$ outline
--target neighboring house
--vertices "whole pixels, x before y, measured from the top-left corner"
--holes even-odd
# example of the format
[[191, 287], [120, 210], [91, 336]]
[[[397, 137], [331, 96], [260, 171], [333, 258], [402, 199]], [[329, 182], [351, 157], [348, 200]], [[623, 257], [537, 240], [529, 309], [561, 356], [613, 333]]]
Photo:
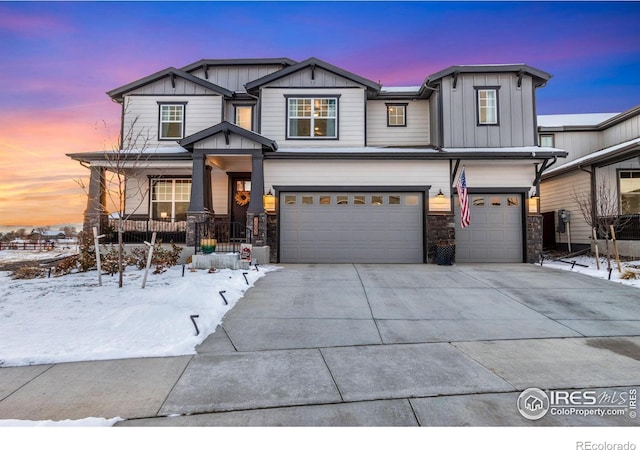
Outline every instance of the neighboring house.
[[59, 231], [47, 230], [39, 231], [33, 230], [30, 235], [30, 240], [54, 241], [62, 240], [66, 238], [65, 232]]
[[[546, 84], [551, 75], [523, 64], [453, 66], [427, 77], [420, 86], [387, 87], [315, 58], [300, 62], [284, 59], [201, 60], [180, 69], [169, 68], [108, 92], [109, 97], [122, 105], [122, 126], [128, 194], [123, 213], [129, 233], [159, 232], [163, 240], [178, 239], [195, 248], [203, 237], [216, 238], [219, 244], [228, 241], [250, 241], [255, 246], [269, 245], [273, 262], [417, 263], [432, 262], [439, 242], [455, 241], [457, 262], [536, 262], [542, 249], [542, 221], [534, 198], [542, 172], [565, 151], [538, 144], [535, 91]], [[85, 229], [115, 225], [106, 212], [104, 180], [106, 170], [113, 170], [109, 151], [68, 155], [91, 169]], [[471, 226], [461, 228], [455, 184], [464, 167], [471, 204]]]
[[[616, 233], [621, 254], [636, 257], [640, 251], [640, 105], [623, 113], [559, 115], [538, 116], [539, 137], [542, 144], [560, 148], [569, 152], [566, 160], [552, 167], [543, 174], [541, 185], [541, 208], [544, 218], [544, 243], [546, 248], [560, 248], [575, 251], [592, 246], [592, 230], [580, 209], [580, 203], [602, 199], [601, 191], [609, 195], [612, 201], [611, 212], [622, 216], [626, 224]], [[569, 221], [565, 222], [568, 211]]]

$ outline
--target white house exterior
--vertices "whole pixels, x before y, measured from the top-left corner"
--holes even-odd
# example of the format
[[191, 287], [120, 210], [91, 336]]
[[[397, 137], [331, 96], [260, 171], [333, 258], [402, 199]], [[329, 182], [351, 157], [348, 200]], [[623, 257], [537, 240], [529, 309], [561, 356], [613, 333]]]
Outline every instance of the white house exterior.
[[[592, 230], [581, 212], [579, 202], [588, 194], [592, 199], [598, 196], [598, 191], [604, 189], [611, 195], [614, 212], [628, 219], [628, 223], [618, 231], [619, 246], [622, 253], [629, 256], [637, 256], [640, 252], [640, 106], [621, 113], [562, 115], [539, 116], [538, 120], [540, 139], [549, 145], [566, 150], [568, 154], [566, 160], [543, 173], [541, 185], [541, 210], [544, 216], [545, 228], [544, 237], [546, 246], [578, 250], [592, 245]], [[569, 212], [569, 223], [562, 219], [558, 211]]]
[[[455, 243], [457, 262], [529, 262], [537, 260], [542, 249], [542, 218], [529, 199], [537, 193], [542, 173], [567, 152], [550, 146], [539, 146], [535, 94], [552, 76], [525, 64], [454, 66], [428, 76], [420, 86], [386, 87], [315, 58], [300, 62], [284, 59], [201, 60], [180, 69], [169, 68], [108, 92], [109, 97], [122, 105], [122, 131], [128, 194], [124, 210], [129, 233], [165, 232], [164, 239], [181, 239], [196, 247], [201, 237], [249, 241], [255, 246], [269, 246], [272, 262], [339, 263], [433, 263], [439, 242]], [[92, 169], [85, 227], [105, 227], [107, 216], [104, 183], [105, 172], [113, 169], [111, 158], [104, 151], [68, 155]], [[464, 167], [469, 192], [471, 225], [461, 228], [455, 184]]]

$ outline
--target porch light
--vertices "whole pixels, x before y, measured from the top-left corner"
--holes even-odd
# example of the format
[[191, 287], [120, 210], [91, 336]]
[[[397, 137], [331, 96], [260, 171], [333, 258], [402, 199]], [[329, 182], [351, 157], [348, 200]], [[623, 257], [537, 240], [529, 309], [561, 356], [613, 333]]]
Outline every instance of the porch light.
[[439, 212], [450, 211], [450, 202], [441, 189], [436, 195], [430, 199], [429, 203], [429, 207], [430, 211], [435, 212]]
[[539, 197], [535, 196], [533, 196], [528, 199], [528, 204], [529, 214], [538, 214], [539, 212]]
[[271, 189], [270, 189], [267, 194], [263, 195], [263, 203], [264, 209], [268, 212], [275, 212], [276, 209], [275, 204], [275, 197], [271, 191]]

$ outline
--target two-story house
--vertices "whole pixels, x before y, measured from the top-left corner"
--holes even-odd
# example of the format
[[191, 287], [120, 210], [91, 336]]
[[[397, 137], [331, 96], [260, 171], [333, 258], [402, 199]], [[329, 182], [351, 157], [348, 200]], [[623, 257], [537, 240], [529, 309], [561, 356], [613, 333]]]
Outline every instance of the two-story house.
[[[420, 263], [433, 261], [436, 245], [442, 241], [455, 241], [457, 262], [524, 262], [537, 260], [542, 249], [542, 219], [538, 212], [536, 195], [542, 172], [567, 153], [548, 146], [539, 146], [536, 118], [536, 89], [545, 85], [551, 75], [523, 64], [454, 66], [428, 76], [420, 86], [387, 87], [313, 57], [300, 63], [287, 59], [201, 60], [180, 69], [169, 68], [108, 92], [109, 97], [122, 105], [122, 141], [126, 160], [121, 171], [127, 175], [127, 197], [123, 211], [130, 231], [183, 232], [187, 245], [196, 245], [202, 236], [214, 237], [221, 243], [230, 240], [251, 240], [254, 246], [269, 245], [273, 262], [340, 263]], [[68, 155], [91, 169], [85, 228], [104, 227], [108, 220], [105, 198], [105, 173], [111, 169], [108, 151]], [[462, 228], [455, 185], [464, 167], [469, 196], [471, 225]]]
[[[592, 225], [597, 223], [597, 217], [619, 215], [617, 236], [620, 252], [627, 256], [637, 256], [640, 252], [640, 105], [622, 113], [607, 113], [539, 116], [538, 120], [540, 140], [543, 144], [563, 149], [568, 152], [567, 158], [543, 174], [541, 184], [541, 208], [544, 218], [544, 241], [545, 247], [576, 251], [591, 247], [594, 233]], [[585, 213], [592, 216], [588, 222], [585, 218]]]

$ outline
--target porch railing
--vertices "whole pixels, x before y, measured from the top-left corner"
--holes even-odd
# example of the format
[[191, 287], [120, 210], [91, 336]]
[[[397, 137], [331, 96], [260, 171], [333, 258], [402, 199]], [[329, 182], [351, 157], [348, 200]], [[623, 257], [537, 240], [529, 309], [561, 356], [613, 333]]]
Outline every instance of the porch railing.
[[[153, 233], [156, 232], [156, 240], [165, 243], [185, 244], [186, 240], [186, 233], [187, 221], [156, 220], [139, 220], [127, 219], [123, 224], [123, 242], [130, 244], [140, 244], [146, 241], [149, 242]], [[102, 229], [101, 234], [105, 234], [105, 238], [100, 241], [103, 243], [118, 243], [118, 219], [109, 219], [107, 224]]]
[[195, 254], [201, 253], [201, 243], [202, 239], [216, 239], [216, 245], [215, 252], [220, 253], [239, 253], [241, 244], [246, 243], [251, 243], [251, 230], [241, 223], [222, 220], [209, 220], [195, 224]]

